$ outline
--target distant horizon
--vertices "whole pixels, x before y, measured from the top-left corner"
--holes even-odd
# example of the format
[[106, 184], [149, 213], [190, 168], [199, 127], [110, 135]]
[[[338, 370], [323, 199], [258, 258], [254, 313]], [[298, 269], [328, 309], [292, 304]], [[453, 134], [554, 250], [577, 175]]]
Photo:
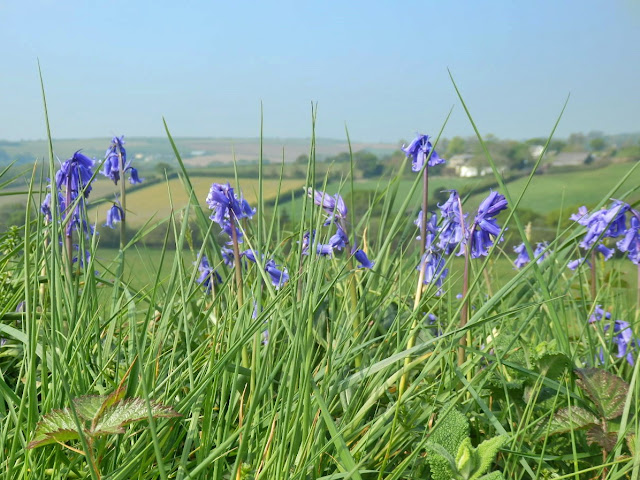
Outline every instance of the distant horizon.
[[[567, 135], [560, 135], [554, 134], [553, 139], [567, 138], [572, 134], [582, 134], [586, 136], [593, 134], [600, 134], [606, 137], [627, 136], [640, 136], [640, 130], [634, 131], [623, 131], [615, 133], [609, 133], [597, 129], [588, 131], [577, 131], [571, 132]], [[214, 136], [184, 135], [178, 136], [171, 134], [172, 139], [183, 139], [230, 140], [260, 140], [261, 136]], [[111, 139], [114, 135], [109, 135], [103, 136], [97, 135], [95, 136], [59, 137], [52, 137], [53, 141], [96, 140]], [[402, 140], [410, 141], [413, 137], [400, 138], [395, 141], [382, 140], [350, 139], [351, 143], [360, 143], [399, 144]], [[264, 136], [262, 141], [276, 141], [280, 140], [297, 141], [304, 141], [311, 140], [311, 136], [304, 137], [286, 136]], [[36, 138], [8, 139], [0, 137], [0, 147], [3, 142], [11, 143], [32, 142], [40, 142], [47, 141], [48, 137]], [[501, 140], [513, 140], [522, 142], [535, 138], [547, 138], [548, 136], [535, 136], [517, 138], [511, 137], [502, 137], [495, 135], [490, 131], [485, 134], [481, 134], [483, 139], [487, 136], [491, 135]], [[157, 135], [132, 135], [124, 134], [125, 142], [129, 139], [147, 139], [168, 140], [167, 136]], [[343, 138], [315, 136], [316, 141], [329, 141], [339, 143], [343, 143], [347, 142], [346, 136]], [[442, 134], [441, 139], [450, 139], [454, 137], [461, 137], [465, 139], [473, 138], [477, 138], [476, 134], [464, 135], [446, 135]], [[433, 138], [437, 136], [426, 133]]]

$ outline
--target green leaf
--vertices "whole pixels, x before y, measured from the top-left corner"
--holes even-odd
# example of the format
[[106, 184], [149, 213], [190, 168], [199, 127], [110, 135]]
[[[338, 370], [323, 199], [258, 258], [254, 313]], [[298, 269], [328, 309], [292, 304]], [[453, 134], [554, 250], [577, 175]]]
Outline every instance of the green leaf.
[[480, 460], [475, 449], [472, 446], [471, 439], [467, 436], [460, 445], [456, 457], [456, 471], [465, 479], [473, 478], [473, 474], [478, 468], [480, 464]]
[[[454, 458], [457, 456], [459, 448], [462, 443], [469, 435], [469, 423], [466, 417], [453, 407], [444, 417], [440, 418], [434, 430], [431, 434], [427, 447], [429, 453], [427, 459], [434, 480], [450, 480], [455, 468], [455, 463]], [[442, 455], [445, 451], [447, 455]]]
[[75, 398], [73, 402], [76, 412], [80, 418], [86, 421], [91, 422], [95, 419], [103, 404], [108, 397], [105, 395], [97, 395], [93, 396], [86, 396]]
[[487, 474], [479, 478], [478, 480], [504, 480], [504, 477], [501, 471], [495, 471]]
[[[137, 398], [132, 398], [117, 403], [103, 413], [92, 429], [91, 434], [95, 436], [110, 434], [117, 434], [124, 433], [124, 426], [137, 421], [143, 420], [148, 418], [148, 412], [146, 403], [143, 399]], [[176, 417], [181, 416], [170, 407], [157, 403], [151, 403], [152, 416], [155, 418], [165, 417], [164, 418]]]
[[558, 379], [566, 370], [570, 370], [573, 365], [569, 357], [562, 353], [546, 353], [539, 357], [537, 362], [540, 373], [545, 376], [552, 379]]
[[576, 369], [576, 373], [579, 377], [577, 383], [594, 402], [602, 417], [610, 420], [622, 415], [627, 394], [630, 386], [621, 378], [604, 370], [595, 368], [587, 368], [585, 369]]
[[457, 474], [456, 463], [456, 459], [440, 444], [429, 441], [426, 443], [427, 459], [430, 466], [431, 474], [431, 478], [434, 480], [451, 480]]
[[539, 440], [543, 439], [546, 435], [552, 435], [591, 427], [599, 424], [597, 417], [587, 410], [576, 406], [572, 406], [559, 410], [551, 420], [548, 426], [543, 422], [536, 438]]
[[618, 436], [617, 432], [605, 432], [601, 425], [595, 425], [590, 428], [587, 432], [587, 436], [588, 444], [590, 445], [595, 443], [605, 450], [605, 451], [610, 452], [616, 445]]
[[63, 410], [55, 410], [44, 416], [41, 421], [37, 424], [34, 437], [27, 447], [29, 449], [37, 448], [44, 445], [78, 439], [79, 435], [72, 414], [67, 408]]
[[471, 479], [473, 480], [477, 479], [486, 472], [494, 461], [499, 451], [508, 441], [508, 437], [504, 435], [499, 436], [488, 439], [477, 446], [477, 453], [480, 462]]
[[105, 412], [123, 399], [126, 392], [126, 388], [121, 384], [116, 390], [106, 397], [102, 397], [103, 401], [98, 411], [93, 418], [94, 425], [98, 422]]

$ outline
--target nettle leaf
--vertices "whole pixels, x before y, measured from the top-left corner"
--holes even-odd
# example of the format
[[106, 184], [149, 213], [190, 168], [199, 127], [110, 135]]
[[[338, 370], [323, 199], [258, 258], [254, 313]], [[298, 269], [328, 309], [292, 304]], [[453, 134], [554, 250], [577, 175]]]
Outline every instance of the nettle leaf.
[[31, 449], [36, 448], [44, 445], [72, 440], [80, 438], [72, 414], [67, 408], [63, 410], [55, 410], [44, 416], [41, 421], [37, 424], [33, 439], [26, 448]]
[[[91, 434], [95, 436], [110, 434], [117, 434], [124, 433], [124, 426], [137, 421], [143, 420], [148, 418], [148, 412], [146, 402], [142, 399], [136, 398], [121, 401], [115, 404], [104, 412], [92, 428]], [[170, 407], [157, 403], [151, 403], [151, 410], [153, 418], [167, 418], [181, 416], [177, 412]]]
[[501, 448], [509, 441], [507, 436], [502, 435], [488, 439], [479, 444], [477, 448], [477, 452], [480, 462], [474, 474], [471, 478], [473, 479], [477, 479], [488, 470]]
[[601, 425], [597, 425], [590, 428], [587, 432], [587, 440], [589, 445], [596, 444], [598, 445], [606, 451], [609, 452], [614, 448], [617, 442], [617, 438], [618, 436], [617, 432], [605, 432]]
[[629, 386], [624, 380], [617, 376], [604, 370], [595, 368], [587, 368], [585, 369], [576, 369], [576, 373], [580, 379], [576, 380], [578, 384], [592, 400], [603, 417], [610, 420], [622, 415], [627, 394], [629, 390]]
[[542, 439], [547, 435], [559, 434], [591, 427], [599, 424], [598, 418], [593, 414], [587, 410], [576, 406], [572, 406], [566, 408], [560, 409], [551, 420], [549, 426], [543, 422], [537, 436], [538, 441]]

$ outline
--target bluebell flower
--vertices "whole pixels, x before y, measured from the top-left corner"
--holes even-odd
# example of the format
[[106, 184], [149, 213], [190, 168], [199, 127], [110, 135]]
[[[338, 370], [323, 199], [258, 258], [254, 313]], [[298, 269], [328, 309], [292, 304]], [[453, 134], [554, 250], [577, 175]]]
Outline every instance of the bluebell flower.
[[289, 276], [286, 268], [279, 269], [277, 264], [273, 260], [269, 260], [265, 265], [265, 270], [271, 278], [272, 283], [276, 289], [280, 288], [283, 285], [289, 280]]
[[437, 152], [433, 148], [428, 135], [423, 135], [419, 134], [406, 148], [403, 144], [402, 150], [407, 157], [412, 156], [412, 171], [417, 172], [421, 171], [428, 157], [428, 166], [432, 167], [443, 163], [446, 161], [438, 156]]
[[427, 251], [423, 256], [420, 263], [416, 269], [420, 271], [424, 264], [425, 269], [423, 283], [426, 284], [433, 284], [438, 287], [437, 294], [439, 296], [442, 292], [441, 287], [444, 280], [448, 274], [448, 269], [444, 267], [446, 263], [444, 259], [440, 254], [433, 251]]
[[581, 257], [581, 258], [571, 261], [567, 264], [567, 268], [571, 270], [575, 270], [579, 267], [586, 263], [589, 267], [591, 264], [586, 257]]
[[370, 261], [364, 251], [360, 249], [355, 249], [352, 253], [356, 259], [359, 263], [358, 268], [365, 268], [369, 269], [373, 268], [375, 262]]
[[[634, 358], [631, 350], [638, 345], [638, 341], [634, 339], [633, 333], [628, 322], [620, 320], [616, 320], [613, 324], [613, 342], [617, 344], [618, 348], [617, 358], [621, 358], [626, 357], [627, 362], [632, 366], [634, 365]], [[604, 326], [605, 333], [610, 328], [610, 324]]]
[[589, 323], [593, 323], [599, 321], [603, 319], [609, 320], [611, 317], [611, 313], [607, 311], [604, 310], [601, 305], [596, 305], [594, 309], [594, 311], [588, 320]]
[[518, 255], [514, 263], [515, 268], [518, 269], [522, 268], [525, 265], [530, 262], [530, 258], [526, 249], [525, 243], [524, 242], [519, 245], [514, 247], [514, 250]]
[[196, 282], [202, 286], [208, 294], [210, 293], [213, 285], [222, 283], [222, 279], [216, 270], [211, 267], [206, 256], [203, 255], [198, 266], [200, 274]]
[[586, 249], [590, 248], [603, 237], [615, 238], [623, 234], [625, 230], [625, 214], [629, 209], [629, 205], [619, 201], [615, 200], [609, 208], [603, 208], [590, 214], [584, 206], [580, 207], [577, 214], [570, 215], [570, 219], [586, 227], [587, 231], [580, 244], [581, 248]]
[[124, 136], [113, 136], [111, 143], [105, 154], [106, 158], [100, 173], [109, 178], [117, 185], [117, 184], [121, 177], [120, 166], [120, 155], [122, 158], [122, 164], [124, 172], [129, 172], [129, 180], [131, 184], [141, 184], [143, 179], [140, 179], [137, 170], [131, 166], [131, 162], [127, 159], [127, 153], [124, 147]]
[[114, 229], [115, 227], [114, 223], [120, 222], [122, 220], [123, 212], [121, 206], [115, 203], [114, 203], [107, 213], [105, 226]]
[[309, 255], [309, 248], [311, 243], [315, 243], [315, 249], [317, 254], [321, 256], [333, 256], [333, 247], [331, 243], [327, 244], [322, 244], [315, 242], [315, 230], [312, 236], [309, 231], [303, 234], [302, 251], [302, 255]]
[[[474, 225], [471, 229], [473, 233], [462, 244], [461, 255], [468, 247], [472, 258], [476, 258], [488, 255], [489, 250], [493, 245], [495, 240], [500, 234], [501, 230], [494, 216], [508, 207], [507, 202], [504, 196], [498, 193], [492, 191], [489, 195], [480, 205], [474, 221]], [[498, 241], [503, 241], [501, 235]]]
[[234, 265], [234, 253], [232, 249], [226, 247], [222, 247], [221, 250], [221, 254], [223, 262], [229, 267], [233, 267]]
[[537, 259], [538, 264], [542, 263], [544, 259], [548, 257], [549, 253], [548, 249], [549, 245], [548, 242], [538, 242], [535, 250], [534, 251], [534, 255]]
[[453, 253], [464, 240], [466, 231], [469, 228], [461, 223], [466, 216], [461, 218], [461, 214], [459, 204], [459, 197], [456, 190], [452, 190], [448, 200], [442, 205], [438, 205], [443, 222], [440, 228], [440, 232], [437, 246], [447, 255]]
[[[524, 242], [514, 248], [514, 252], [518, 253], [518, 256], [514, 262], [515, 269], [519, 269], [531, 261], [525, 246]], [[548, 242], [538, 242], [533, 254], [537, 258], [536, 263], [540, 264], [549, 254], [548, 250]]]
[[632, 214], [629, 223], [629, 227], [624, 234], [624, 238], [617, 242], [617, 248], [623, 253], [627, 253], [629, 259], [636, 265], [640, 265], [640, 214], [634, 210], [631, 210]]
[[[47, 221], [52, 221], [51, 200], [51, 193], [47, 193], [43, 202], [40, 209], [42, 213]], [[65, 200], [63, 196], [59, 190], [58, 192], [57, 199], [58, 212], [61, 217], [66, 208], [65, 205]]]
[[87, 199], [92, 188], [90, 183], [93, 176], [92, 168], [96, 162], [78, 151], [73, 154], [73, 156], [61, 164], [60, 168], [54, 177], [59, 191], [63, 186], [70, 191], [71, 196], [75, 199], [81, 191]]
[[[437, 234], [437, 215], [432, 212], [426, 224], [426, 236], [425, 247], [427, 250], [431, 248], [434, 240]], [[422, 223], [423, 217], [423, 213], [421, 209], [417, 218], [413, 223], [420, 228]], [[419, 234], [416, 238], [417, 240], [421, 240], [421, 236]]]
[[336, 234], [329, 238], [329, 246], [340, 251], [341, 250], [346, 247], [349, 242], [348, 236], [341, 226], [338, 225]]
[[327, 215], [327, 219], [324, 224], [324, 226], [329, 225], [336, 220], [346, 219], [347, 215], [347, 207], [342, 197], [338, 193], [332, 196], [324, 192], [312, 188], [308, 188], [307, 191], [309, 197], [313, 198], [316, 205], [321, 206]]
[[[243, 218], [251, 218], [255, 212], [244, 199], [240, 200], [236, 195], [233, 188], [228, 183], [224, 184], [212, 183], [206, 202], [210, 209], [213, 210], [210, 219], [217, 223], [222, 229], [226, 233], [231, 237], [231, 221], [235, 222]], [[238, 234], [238, 239], [242, 236], [240, 230], [236, 225], [236, 230]]]

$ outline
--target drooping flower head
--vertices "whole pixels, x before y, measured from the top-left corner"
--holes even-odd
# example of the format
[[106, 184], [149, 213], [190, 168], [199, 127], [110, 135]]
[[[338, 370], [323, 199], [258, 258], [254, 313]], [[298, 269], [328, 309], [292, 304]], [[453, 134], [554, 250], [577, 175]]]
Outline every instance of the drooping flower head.
[[437, 296], [442, 293], [441, 287], [444, 280], [448, 274], [448, 269], [444, 267], [446, 263], [443, 257], [437, 252], [427, 250], [423, 256], [421, 261], [416, 270], [425, 269], [423, 284], [433, 284], [438, 287]]
[[289, 280], [289, 276], [286, 268], [279, 269], [274, 260], [268, 260], [265, 265], [265, 271], [269, 274], [272, 284], [277, 290]]
[[[518, 256], [514, 262], [515, 269], [519, 269], [531, 261], [525, 246], [524, 242], [514, 248], [514, 252], [518, 253]], [[533, 254], [537, 258], [536, 263], [540, 264], [549, 255], [548, 248], [548, 242], [538, 242]]]
[[573, 220], [587, 228], [585, 235], [580, 243], [580, 247], [584, 249], [589, 249], [598, 241], [605, 237], [616, 238], [624, 233], [626, 229], [626, 213], [630, 208], [628, 204], [615, 200], [609, 208], [602, 208], [590, 214], [585, 206], [580, 207], [577, 214], [570, 215], [570, 219]]
[[77, 150], [74, 155], [63, 163], [55, 176], [55, 179], [58, 190], [64, 188], [69, 190], [72, 199], [75, 199], [80, 192], [83, 192], [84, 197], [87, 199], [92, 188], [90, 183], [93, 176], [92, 168], [95, 162], [91, 159]]
[[342, 197], [338, 193], [332, 196], [324, 192], [312, 188], [308, 188], [307, 191], [309, 197], [314, 199], [314, 204], [321, 206], [327, 215], [327, 219], [324, 224], [324, 226], [330, 225], [332, 222], [347, 218], [347, 207]]
[[[50, 222], [52, 220], [51, 201], [52, 199], [50, 191], [45, 197], [42, 204], [40, 209], [46, 220]], [[57, 200], [58, 213], [59, 213], [61, 217], [65, 209], [65, 200], [63, 196], [60, 191], [58, 191]]]
[[[480, 205], [471, 230], [473, 234], [463, 242], [463, 249], [470, 248], [471, 257], [476, 258], [487, 255], [495, 240], [500, 234], [501, 229], [494, 216], [506, 209], [508, 205], [505, 197], [498, 193], [492, 191], [490, 194]], [[498, 241], [502, 241], [503, 237], [499, 237]]]
[[[223, 230], [231, 236], [231, 221], [235, 222], [240, 219], [245, 218], [252, 218], [256, 210], [251, 208], [247, 201], [243, 199], [239, 199], [236, 195], [233, 188], [228, 183], [224, 184], [212, 183], [206, 202], [210, 209], [213, 210], [210, 219], [217, 223]], [[242, 235], [238, 229], [238, 236]]]
[[359, 263], [358, 268], [364, 268], [369, 269], [373, 268], [375, 262], [370, 261], [366, 254], [363, 250], [354, 248], [352, 253], [355, 258]]
[[428, 166], [431, 167], [444, 163], [446, 161], [438, 156], [437, 152], [433, 148], [428, 135], [419, 134], [408, 146], [402, 146], [402, 150], [407, 157], [412, 156], [412, 171], [417, 172], [421, 171], [428, 157]]
[[131, 184], [135, 184], [142, 183], [142, 179], [140, 179], [137, 170], [131, 166], [131, 162], [127, 158], [127, 153], [124, 147], [124, 136], [113, 136], [111, 143], [105, 154], [106, 159], [103, 165], [103, 169], [100, 173], [109, 178], [117, 185], [118, 182], [121, 176], [121, 168], [120, 159], [122, 159], [122, 164], [124, 172], [129, 172], [129, 180]]
[[514, 250], [518, 255], [514, 263], [514, 268], [519, 269], [530, 262], [530, 258], [526, 249], [525, 243], [524, 242], [519, 245], [514, 247]]
[[629, 228], [624, 233], [624, 238], [618, 241], [617, 244], [618, 249], [623, 253], [627, 253], [628, 258], [636, 265], [640, 265], [640, 213], [632, 209], [631, 212], [631, 217], [629, 223]]
[[122, 221], [123, 214], [122, 207], [117, 203], [113, 203], [112, 207], [107, 211], [106, 220], [105, 226], [114, 229], [115, 227], [114, 223], [118, 223], [118, 222]]
[[206, 256], [203, 255], [199, 264], [198, 267], [200, 274], [196, 282], [202, 286], [208, 294], [210, 293], [213, 285], [222, 283], [222, 279], [216, 270], [211, 267]]
[[438, 205], [443, 222], [440, 228], [440, 233], [437, 246], [447, 255], [453, 253], [463, 241], [468, 227], [461, 223], [466, 216], [461, 218], [461, 214], [459, 204], [459, 197], [456, 190], [452, 190], [448, 200], [442, 205]]
[[[437, 215], [432, 212], [426, 224], [426, 235], [425, 248], [428, 250], [432, 248], [433, 241], [436, 237], [437, 233]], [[416, 226], [420, 227], [422, 222], [423, 216], [422, 210], [419, 211], [417, 219], [413, 222]], [[421, 240], [420, 235], [416, 239]]]
[[315, 244], [315, 248], [317, 255], [324, 256], [332, 256], [334, 247], [330, 244], [322, 244], [315, 242], [315, 230], [312, 235], [310, 232], [305, 232], [303, 236], [302, 249], [302, 255], [309, 255], [310, 249], [311, 244]]
[[[640, 345], [638, 340], [634, 338], [630, 325], [627, 321], [617, 320], [613, 324], [613, 342], [617, 345], [618, 349], [617, 358], [621, 358], [626, 357], [626, 361], [633, 367], [635, 362], [632, 350]], [[610, 329], [610, 324], [604, 326], [604, 331], [606, 332]]]

